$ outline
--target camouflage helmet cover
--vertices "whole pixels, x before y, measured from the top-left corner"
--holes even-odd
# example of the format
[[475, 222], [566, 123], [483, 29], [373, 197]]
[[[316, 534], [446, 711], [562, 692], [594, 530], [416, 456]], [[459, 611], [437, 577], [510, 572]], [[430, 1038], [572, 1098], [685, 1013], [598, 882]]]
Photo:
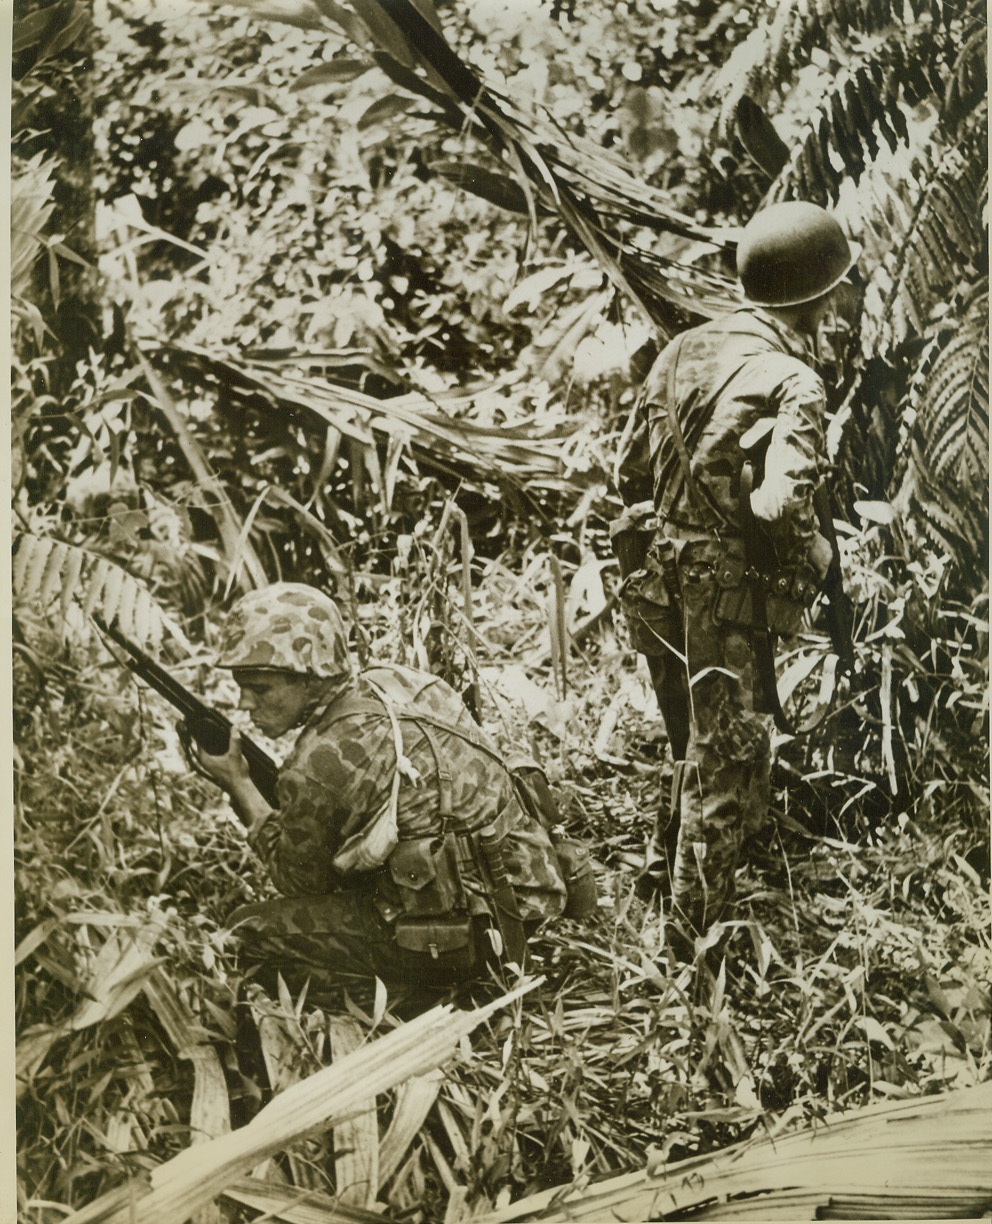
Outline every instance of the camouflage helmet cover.
[[217, 666], [230, 669], [253, 668], [275, 669], [327, 678], [338, 677], [351, 671], [347, 632], [336, 604], [318, 589], [300, 583], [280, 582], [240, 597], [229, 614], [223, 629]]

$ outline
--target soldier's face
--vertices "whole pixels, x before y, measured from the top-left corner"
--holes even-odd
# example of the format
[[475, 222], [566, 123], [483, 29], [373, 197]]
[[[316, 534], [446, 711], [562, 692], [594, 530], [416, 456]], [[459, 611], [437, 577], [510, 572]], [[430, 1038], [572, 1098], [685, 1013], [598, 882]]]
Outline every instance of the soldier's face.
[[241, 691], [239, 708], [249, 713], [253, 723], [263, 734], [271, 738], [277, 738], [296, 726], [301, 718], [310, 698], [310, 685], [307, 677], [288, 672], [259, 669], [239, 669], [233, 673]]

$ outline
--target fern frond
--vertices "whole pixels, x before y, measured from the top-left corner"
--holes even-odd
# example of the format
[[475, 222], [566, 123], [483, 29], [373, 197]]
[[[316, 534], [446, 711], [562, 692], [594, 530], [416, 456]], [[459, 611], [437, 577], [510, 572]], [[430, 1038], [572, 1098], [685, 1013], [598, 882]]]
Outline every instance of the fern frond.
[[189, 645], [182, 631], [161, 607], [144, 585], [112, 561], [80, 547], [30, 532], [15, 535], [12, 572], [12, 591], [15, 604], [47, 616], [57, 610], [63, 629], [81, 631], [85, 618], [97, 610], [108, 623], [116, 618], [122, 632], [144, 649], [158, 649], [167, 633], [188, 650]]
[[833, 73], [830, 86], [807, 119], [789, 160], [770, 193], [770, 199], [804, 198], [826, 204], [837, 199], [842, 182], [856, 180], [876, 161], [886, 145], [890, 153], [915, 141], [914, 129], [929, 116], [920, 112], [921, 103], [935, 112], [944, 93], [943, 79], [929, 69], [920, 57], [929, 46], [926, 39], [908, 40], [902, 30], [895, 30], [874, 45], [869, 53], [852, 58], [846, 67]]
[[963, 40], [946, 87], [942, 110], [942, 120], [949, 133], [954, 134], [962, 122], [966, 122], [981, 105], [988, 92], [988, 25], [986, 20], [980, 18], [973, 21], [971, 30]]
[[987, 498], [984, 506], [976, 507], [967, 501], [955, 500], [944, 486], [935, 480], [927, 470], [926, 458], [915, 440], [912, 445], [910, 470], [912, 475], [892, 501], [905, 526], [924, 538], [933, 549], [947, 553], [954, 560], [959, 574], [975, 576], [984, 572], [983, 558], [987, 556]]
[[988, 536], [989, 379], [988, 279], [982, 278], [969, 287], [962, 300], [953, 302], [946, 321], [934, 331], [921, 359], [904, 410], [906, 442], [896, 502], [906, 516], [936, 546], [949, 550], [963, 570], [984, 566]]
[[928, 383], [928, 406], [933, 410], [920, 413], [917, 420], [925, 424], [926, 457], [934, 477], [942, 483], [963, 492], [987, 481], [989, 444], [988, 399], [988, 365], [989, 353], [987, 312], [983, 320], [971, 317], [950, 339], [935, 365]]
[[888, 224], [887, 242], [888, 254], [872, 274], [865, 294], [861, 326], [862, 351], [867, 354], [891, 351], [911, 334], [922, 335], [935, 306], [947, 300], [948, 290], [958, 283], [965, 268], [981, 264], [985, 237], [983, 218], [987, 202], [987, 176], [985, 168], [986, 121], [983, 113], [974, 117], [960, 144], [946, 149], [935, 143], [914, 160], [901, 184], [889, 181], [888, 217], [873, 217], [876, 231]]
[[718, 129], [724, 138], [733, 130], [734, 118], [741, 98], [747, 94], [763, 107], [774, 92], [786, 93], [798, 71], [812, 63], [816, 52], [837, 58], [843, 63], [852, 62], [851, 33], [856, 33], [860, 42], [911, 46], [915, 66], [923, 62], [916, 50], [922, 46], [933, 55], [945, 40], [935, 35], [939, 27], [941, 6], [931, 0], [782, 0], [764, 23], [756, 27], [737, 48], [709, 84], [709, 96], [723, 100]]

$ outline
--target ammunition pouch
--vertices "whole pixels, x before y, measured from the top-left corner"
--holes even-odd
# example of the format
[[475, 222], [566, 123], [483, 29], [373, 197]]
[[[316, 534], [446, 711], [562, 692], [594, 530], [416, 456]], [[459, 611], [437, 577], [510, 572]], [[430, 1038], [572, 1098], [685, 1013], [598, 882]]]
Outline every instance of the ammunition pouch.
[[424, 954], [440, 969], [466, 973], [475, 967], [478, 957], [476, 924], [468, 914], [417, 917], [404, 915], [398, 918], [394, 926], [394, 938], [397, 946], [407, 951]]
[[424, 837], [400, 841], [388, 858], [388, 873], [399, 894], [402, 911], [393, 924], [393, 939], [399, 948], [429, 957], [434, 969], [459, 974], [473, 970], [478, 960], [476, 925], [466, 905], [458, 861], [458, 851], [455, 834], [442, 836]]
[[586, 918], [598, 907], [598, 896], [589, 849], [577, 839], [558, 836], [554, 831], [560, 820], [560, 814], [544, 770], [533, 759], [524, 756], [510, 757], [507, 763], [519, 802], [528, 815], [547, 832], [566, 888], [566, 904], [561, 916], [572, 919]]
[[589, 848], [579, 841], [571, 838], [559, 838], [552, 843], [566, 887], [566, 905], [562, 916], [569, 919], [584, 919], [594, 912], [598, 905], [598, 896]]
[[649, 555], [646, 566], [630, 574], [620, 588], [619, 596], [632, 646], [638, 653], [649, 656], [663, 655], [669, 652], [670, 644], [679, 650], [682, 639], [682, 612], [681, 601], [672, 589], [670, 581], [656, 564], [653, 555]]
[[787, 636], [797, 632], [805, 610], [812, 603], [819, 587], [815, 571], [807, 564], [790, 567], [777, 567], [767, 572], [748, 565], [738, 542], [722, 543], [714, 541], [690, 541], [685, 546], [679, 561], [680, 576], [684, 587], [696, 588], [699, 597], [709, 602], [702, 589], [712, 587], [712, 616], [715, 624], [743, 628], [760, 627], [755, 610], [755, 589], [759, 584], [764, 592], [767, 627], [772, 633]]
[[389, 856], [388, 867], [390, 877], [399, 890], [405, 916], [428, 916], [447, 915], [463, 905], [464, 892], [461, 883], [454, 835], [441, 837], [426, 837], [400, 841]]

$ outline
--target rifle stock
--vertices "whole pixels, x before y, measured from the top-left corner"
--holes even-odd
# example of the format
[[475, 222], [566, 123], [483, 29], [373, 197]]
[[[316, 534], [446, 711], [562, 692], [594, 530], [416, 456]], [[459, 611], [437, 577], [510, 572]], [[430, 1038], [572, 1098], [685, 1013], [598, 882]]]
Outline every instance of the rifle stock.
[[[101, 630], [126, 652], [128, 657], [124, 661], [131, 672], [157, 691], [182, 715], [181, 735], [194, 741], [209, 755], [223, 755], [228, 749], [233, 723], [222, 714], [206, 705], [121, 632], [116, 621], [108, 625], [98, 614], [93, 614], [93, 620]], [[262, 797], [272, 808], [277, 806], [276, 785], [278, 777], [278, 765], [268, 754], [248, 737], [241, 735], [241, 749], [252, 781]]]
[[850, 673], [854, 667], [853, 630], [853, 611], [851, 602], [844, 589], [840, 560], [839, 546], [835, 530], [829, 494], [825, 485], [821, 484], [815, 489], [813, 501], [820, 532], [830, 545], [832, 554], [830, 564], [823, 581], [823, 590], [827, 600], [824, 611], [831, 640], [843, 671]]

